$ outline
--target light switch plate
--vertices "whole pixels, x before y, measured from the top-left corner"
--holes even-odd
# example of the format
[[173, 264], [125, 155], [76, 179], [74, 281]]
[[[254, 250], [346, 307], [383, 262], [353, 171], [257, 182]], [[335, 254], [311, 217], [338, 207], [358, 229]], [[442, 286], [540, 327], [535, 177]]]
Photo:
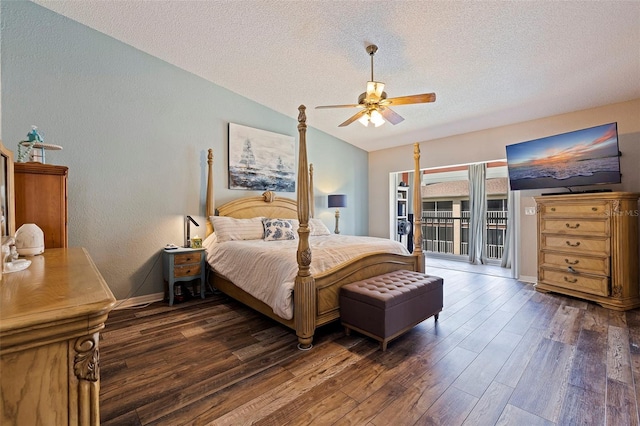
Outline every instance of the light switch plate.
[[534, 207], [525, 207], [525, 215], [535, 215], [536, 213], [536, 208]]

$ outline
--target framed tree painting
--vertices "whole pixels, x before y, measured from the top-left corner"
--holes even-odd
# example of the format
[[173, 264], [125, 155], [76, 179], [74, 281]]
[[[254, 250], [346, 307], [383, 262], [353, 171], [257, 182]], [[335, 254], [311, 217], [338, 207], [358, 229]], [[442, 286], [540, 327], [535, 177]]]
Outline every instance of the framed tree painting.
[[269, 190], [277, 192], [295, 192], [295, 174], [296, 170], [295, 153], [295, 137], [230, 123], [229, 128], [229, 144], [228, 148], [229, 160], [229, 189], [258, 190]]

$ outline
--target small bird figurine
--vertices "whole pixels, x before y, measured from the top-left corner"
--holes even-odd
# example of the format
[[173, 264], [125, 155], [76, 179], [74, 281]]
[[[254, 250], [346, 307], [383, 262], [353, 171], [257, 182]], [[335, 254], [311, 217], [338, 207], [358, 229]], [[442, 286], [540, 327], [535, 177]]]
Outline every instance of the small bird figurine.
[[45, 141], [39, 133], [37, 127], [32, 125], [32, 130], [27, 134], [28, 140], [28, 141], [33, 142], [37, 142], [42, 143]]

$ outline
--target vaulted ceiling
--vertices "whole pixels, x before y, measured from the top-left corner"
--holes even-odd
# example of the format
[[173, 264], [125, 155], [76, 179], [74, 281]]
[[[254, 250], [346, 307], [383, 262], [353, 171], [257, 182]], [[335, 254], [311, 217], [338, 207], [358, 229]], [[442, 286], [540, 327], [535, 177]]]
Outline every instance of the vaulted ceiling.
[[[633, 99], [640, 98], [640, 1], [392, 1], [286, 1], [280, 0], [212, 1], [102, 1], [34, 0], [41, 5], [290, 117], [296, 117], [299, 103], [308, 106], [308, 124], [363, 149], [369, 151], [520, 122]], [[431, 92], [437, 93], [436, 103], [398, 106], [393, 109], [406, 119], [395, 127], [389, 123], [377, 128], [366, 128], [357, 122], [342, 128], [337, 127], [358, 109], [315, 110], [318, 105], [356, 103], [370, 77], [370, 59], [364, 48], [372, 42], [380, 48], [375, 57], [375, 79], [384, 82], [389, 97]]]

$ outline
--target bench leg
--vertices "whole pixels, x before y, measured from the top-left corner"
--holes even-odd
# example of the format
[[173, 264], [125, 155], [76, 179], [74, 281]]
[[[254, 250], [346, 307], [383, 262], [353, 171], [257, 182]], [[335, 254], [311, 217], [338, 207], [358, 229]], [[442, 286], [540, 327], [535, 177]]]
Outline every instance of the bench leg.
[[350, 332], [351, 330], [347, 327], [345, 325], [344, 330], [345, 330], [345, 334], [346, 336], [350, 336]]
[[434, 316], [435, 321], [437, 322], [439, 317], [439, 313], [436, 313]]

